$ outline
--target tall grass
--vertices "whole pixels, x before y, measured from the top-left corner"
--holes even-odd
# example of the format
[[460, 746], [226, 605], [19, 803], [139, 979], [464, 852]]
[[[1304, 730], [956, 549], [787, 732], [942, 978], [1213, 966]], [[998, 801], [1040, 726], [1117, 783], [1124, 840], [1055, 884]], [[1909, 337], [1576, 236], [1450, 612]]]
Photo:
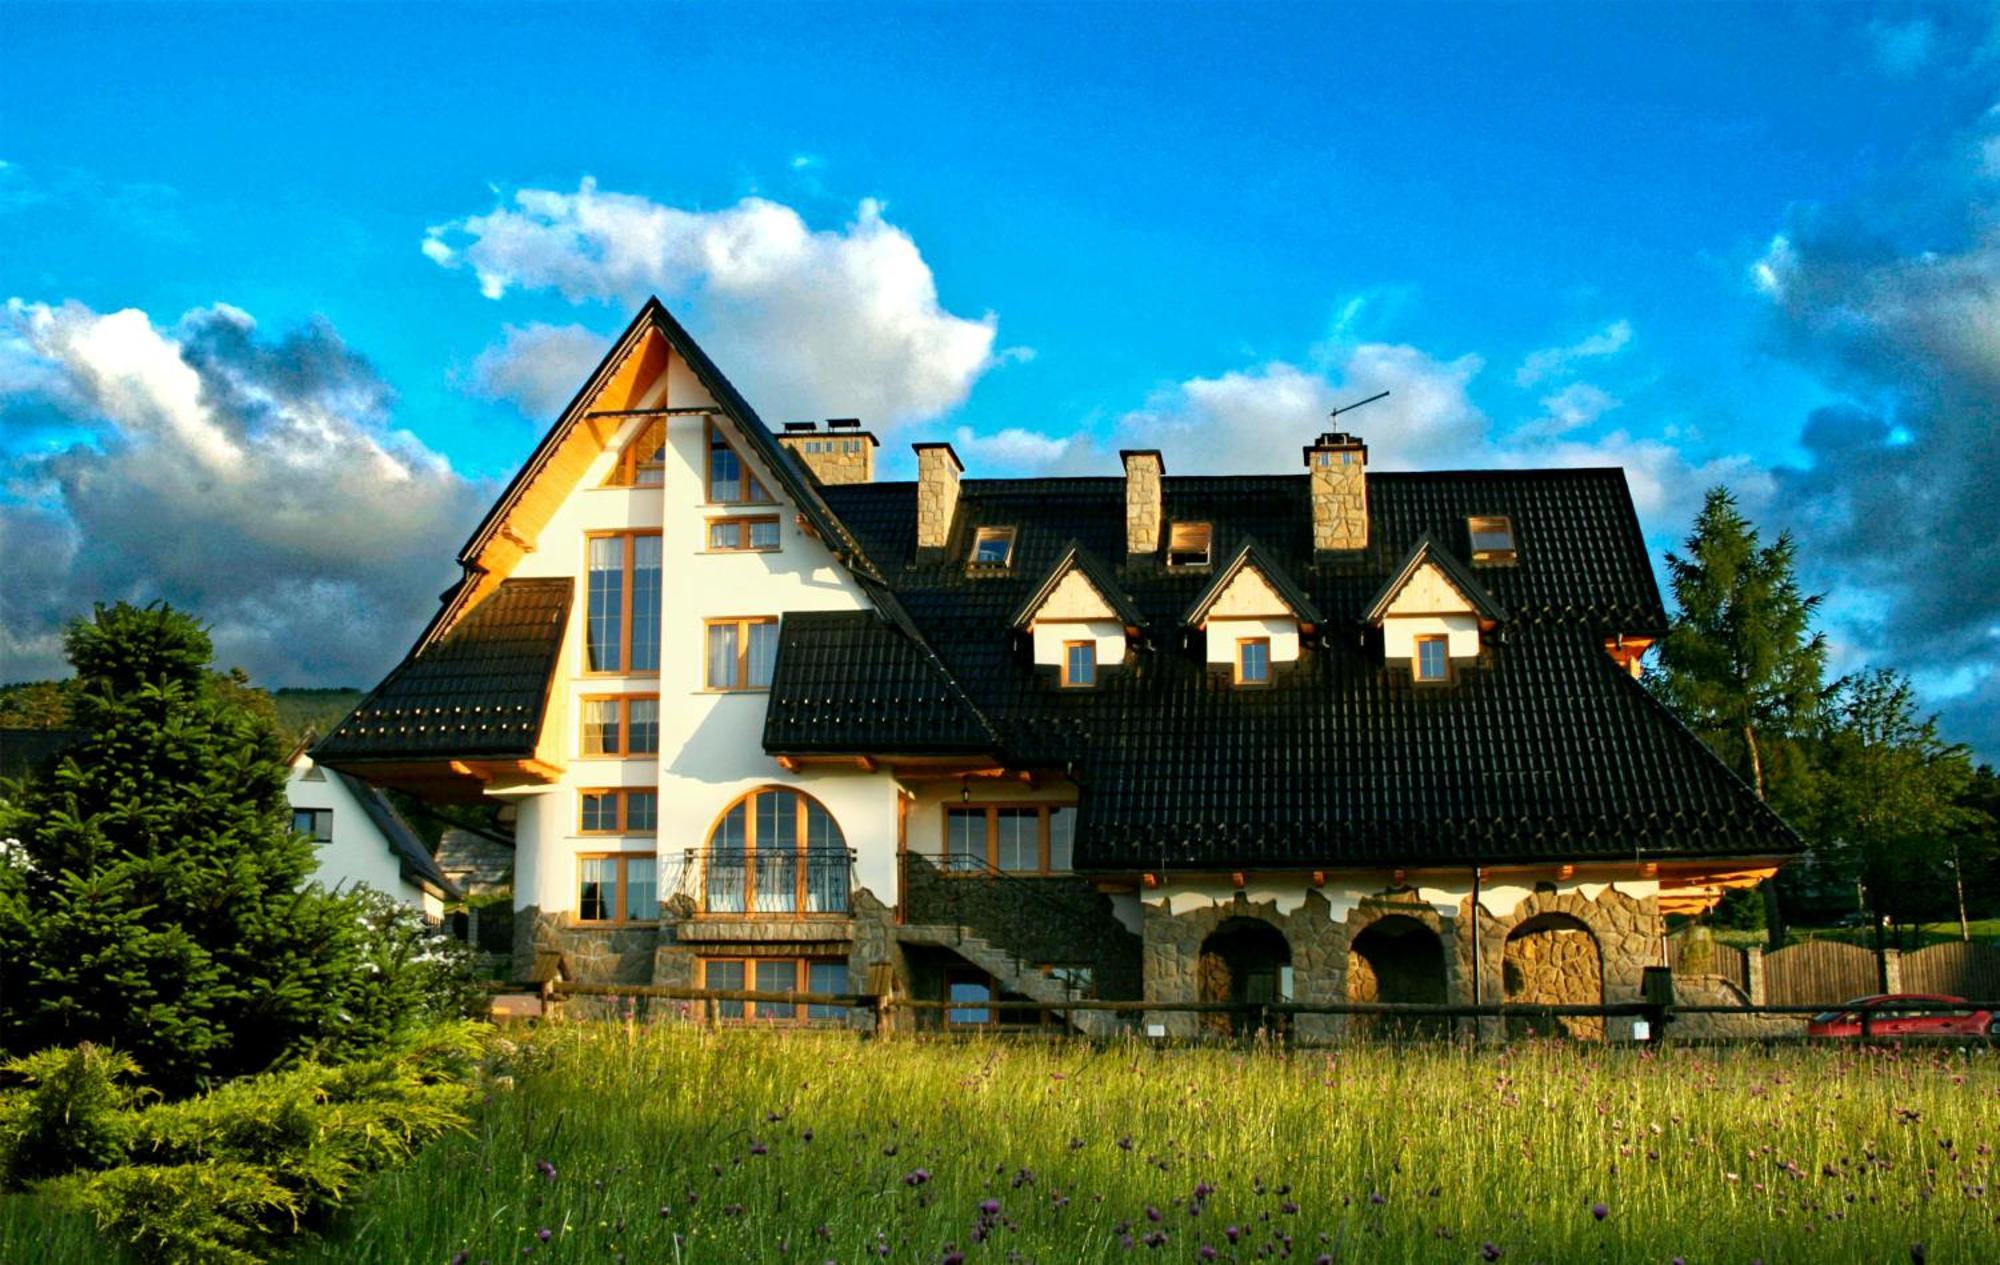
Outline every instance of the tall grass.
[[952, 1261], [1236, 1260], [1657, 1262], [2000, 1261], [1994, 1148], [2000, 1145], [2000, 1070], [1988, 1051], [1668, 1050], [1536, 1045], [1497, 1049], [1355, 1047], [1293, 1054], [1010, 1043], [863, 1042], [837, 1035], [568, 1026], [543, 1030], [520, 1048], [513, 1087], [498, 1089], [466, 1138], [445, 1139], [376, 1184], [359, 1207], [299, 1260], [356, 1263], [469, 1262]]

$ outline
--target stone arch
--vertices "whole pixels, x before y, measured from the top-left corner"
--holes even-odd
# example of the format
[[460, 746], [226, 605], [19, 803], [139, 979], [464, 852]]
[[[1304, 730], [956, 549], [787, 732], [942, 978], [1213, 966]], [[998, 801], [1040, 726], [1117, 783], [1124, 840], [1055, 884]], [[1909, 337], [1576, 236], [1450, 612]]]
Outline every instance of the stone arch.
[[[1201, 942], [1198, 964], [1199, 999], [1204, 1002], [1222, 1002], [1248, 1006], [1285, 1000], [1284, 978], [1292, 964], [1292, 947], [1283, 933], [1271, 923], [1256, 917], [1234, 916], [1222, 920]], [[1203, 1014], [1203, 1029], [1221, 1034], [1243, 1035], [1259, 1022], [1250, 1012], [1223, 1013]]]
[[[1504, 999], [1505, 948], [1509, 935], [1524, 923], [1546, 914], [1566, 914], [1584, 926], [1596, 940], [1600, 956], [1603, 1001], [1612, 1003], [1641, 1001], [1644, 967], [1665, 962], [1664, 928], [1655, 895], [1635, 896], [1608, 884], [1591, 895], [1579, 884], [1555, 891], [1537, 891], [1524, 897], [1503, 916], [1490, 913], [1483, 902], [1477, 913], [1477, 952], [1481, 1000], [1489, 1005]], [[1458, 945], [1461, 978], [1470, 980], [1474, 956], [1474, 939], [1470, 920], [1474, 913], [1469, 896], [1461, 905], [1463, 932]], [[1481, 1036], [1496, 1039], [1503, 1034], [1498, 1020], [1481, 1020]], [[1630, 1031], [1620, 1019], [1607, 1028], [1607, 1035], [1623, 1037]]]
[[[1603, 952], [1596, 936], [1583, 920], [1564, 911], [1541, 912], [1517, 923], [1508, 933], [1502, 948], [1502, 1000], [1511, 1003], [1567, 1005], [1601, 1005], [1604, 1000]], [[1559, 1016], [1549, 1020], [1519, 1019], [1508, 1020], [1510, 1034], [1562, 1035], [1591, 1040], [1603, 1040], [1606, 1025], [1601, 1017]]]
[[[1407, 912], [1382, 912], [1351, 936], [1347, 953], [1346, 992], [1350, 1002], [1419, 1003], [1441, 1004], [1447, 1001], [1450, 993], [1444, 940], [1436, 927]], [[1359, 1035], [1440, 1037], [1450, 1033], [1450, 1022], [1440, 1015], [1392, 1021], [1388, 1016], [1354, 1016], [1348, 1030]]]

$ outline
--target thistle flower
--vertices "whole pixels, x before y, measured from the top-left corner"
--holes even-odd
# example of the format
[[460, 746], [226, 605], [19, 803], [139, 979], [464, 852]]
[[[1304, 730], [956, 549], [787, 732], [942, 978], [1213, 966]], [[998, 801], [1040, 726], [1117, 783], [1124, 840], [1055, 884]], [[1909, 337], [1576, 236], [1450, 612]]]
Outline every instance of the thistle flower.
[[928, 1169], [918, 1168], [906, 1174], [903, 1182], [910, 1187], [916, 1187], [926, 1183], [932, 1178]]
[[1001, 1209], [1000, 1201], [993, 1198], [988, 1198], [979, 1205], [980, 1212], [987, 1217], [997, 1217]]
[[1598, 1202], [1591, 1205], [1590, 1212], [1594, 1219], [1600, 1222], [1604, 1220], [1608, 1215], [1609, 1210], [1606, 1204]]
[[541, 1228], [536, 1231], [536, 1236], [539, 1241], [543, 1243], [547, 1243], [552, 1239], [553, 1235], [551, 1230], [547, 1228]]
[[1482, 1259], [1488, 1262], [1492, 1262], [1500, 1260], [1502, 1256], [1502, 1250], [1497, 1244], [1487, 1241], [1481, 1244], [1480, 1252]]

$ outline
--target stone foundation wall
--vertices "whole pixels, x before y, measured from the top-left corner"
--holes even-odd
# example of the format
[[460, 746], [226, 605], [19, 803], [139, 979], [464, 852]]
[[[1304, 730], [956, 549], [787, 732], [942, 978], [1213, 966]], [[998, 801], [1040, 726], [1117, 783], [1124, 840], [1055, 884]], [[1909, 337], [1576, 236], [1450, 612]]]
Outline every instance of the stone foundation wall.
[[1062, 876], [1034, 877], [946, 876], [926, 857], [910, 853], [905, 862], [906, 921], [912, 924], [962, 926], [1025, 962], [1091, 966], [1099, 998], [1138, 1000], [1142, 995], [1141, 943], [1114, 915], [1110, 898], [1087, 879]]
[[[1603, 1003], [1603, 980], [1598, 945], [1585, 927], [1547, 926], [1516, 933], [1507, 943], [1503, 956], [1503, 998], [1509, 1002], [1557, 1005], [1597, 1005]], [[1603, 1040], [1604, 1019], [1587, 1017], [1558, 1017], [1548, 1020], [1509, 1021], [1511, 1029], [1517, 1022], [1523, 1031], [1539, 1035], [1565, 1035], [1588, 1040]]]
[[[1676, 1040], [1765, 1039], [1803, 1036], [1806, 1030], [1807, 1016], [1790, 1016], [1676, 1015], [1665, 1033]], [[1695, 1005], [1740, 1006], [1750, 1004], [1747, 992], [1728, 979], [1712, 975], [1677, 975], [1673, 981], [1676, 1004]]]

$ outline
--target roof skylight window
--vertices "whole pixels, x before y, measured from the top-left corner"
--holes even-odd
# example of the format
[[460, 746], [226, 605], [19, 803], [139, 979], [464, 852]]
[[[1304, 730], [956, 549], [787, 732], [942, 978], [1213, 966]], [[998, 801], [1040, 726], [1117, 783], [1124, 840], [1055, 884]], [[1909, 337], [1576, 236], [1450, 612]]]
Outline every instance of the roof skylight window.
[[1015, 529], [1011, 527], [982, 527], [977, 530], [970, 558], [971, 566], [978, 569], [1004, 569], [1010, 566], [1015, 540]]
[[1177, 523], [1172, 524], [1170, 528], [1166, 563], [1168, 567], [1195, 567], [1208, 565], [1211, 560], [1211, 525], [1207, 523]]
[[1511, 519], [1504, 516], [1474, 516], [1467, 519], [1472, 561], [1481, 564], [1510, 564], [1516, 561], [1516, 545]]

